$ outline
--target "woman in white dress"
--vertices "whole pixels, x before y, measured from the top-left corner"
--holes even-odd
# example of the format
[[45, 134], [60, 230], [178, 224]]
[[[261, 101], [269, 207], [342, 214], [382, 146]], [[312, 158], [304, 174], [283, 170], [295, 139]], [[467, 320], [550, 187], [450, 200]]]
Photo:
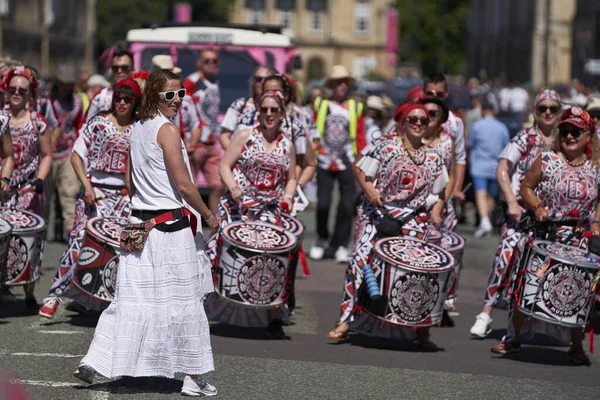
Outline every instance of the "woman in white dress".
[[[91, 384], [96, 373], [110, 378], [156, 376], [175, 378], [175, 374], [185, 375], [181, 394], [192, 396], [216, 395], [217, 389], [198, 376], [214, 369], [208, 321], [205, 315], [203, 301], [206, 294], [213, 290], [208, 258], [204, 255], [200, 233], [195, 241], [197, 216], [201, 215], [212, 229], [217, 228], [217, 221], [201, 198], [191, 179], [188, 157], [178, 128], [166, 118], [176, 117], [186, 92], [176, 75], [167, 70], [158, 70], [149, 76], [145, 85], [142, 104], [139, 114], [141, 120], [135, 124], [131, 135], [127, 182], [133, 210], [126, 231], [148, 232], [142, 251], [133, 251], [122, 236], [122, 248], [132, 251], [122, 251], [120, 258], [115, 299], [101, 316], [91, 345], [74, 376]], [[170, 214], [166, 222], [154, 225], [152, 219]], [[185, 215], [189, 215], [188, 208], [192, 213], [189, 220]]]

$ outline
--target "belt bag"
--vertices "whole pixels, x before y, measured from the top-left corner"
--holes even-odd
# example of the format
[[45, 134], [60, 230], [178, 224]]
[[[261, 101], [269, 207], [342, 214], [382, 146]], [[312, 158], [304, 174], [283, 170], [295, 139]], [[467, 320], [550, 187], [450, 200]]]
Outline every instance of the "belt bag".
[[194, 236], [196, 235], [197, 219], [195, 215], [191, 211], [186, 208], [175, 209], [140, 223], [136, 224], [128, 222], [127, 226], [123, 230], [120, 237], [120, 247], [122, 251], [129, 252], [141, 252], [144, 248], [145, 243], [150, 232], [157, 225], [189, 216], [190, 218], [190, 227]]
[[402, 236], [402, 227], [413, 217], [422, 210], [416, 210], [405, 216], [399, 220], [394, 218], [384, 209], [379, 209], [377, 212], [383, 215], [377, 227], [377, 232], [380, 237]]

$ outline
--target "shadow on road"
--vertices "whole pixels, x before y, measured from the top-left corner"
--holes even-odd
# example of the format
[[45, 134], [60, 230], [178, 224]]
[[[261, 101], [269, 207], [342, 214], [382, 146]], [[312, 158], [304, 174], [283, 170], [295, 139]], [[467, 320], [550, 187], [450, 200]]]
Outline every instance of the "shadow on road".
[[[211, 335], [219, 336], [224, 337], [241, 339], [258, 340], [272, 340], [266, 336], [266, 328], [259, 327], [255, 328], [239, 327], [230, 325], [211, 323], [210, 326], [210, 331]], [[285, 330], [285, 326], [283, 329]]]
[[514, 353], [501, 357], [503, 358], [530, 364], [538, 364], [552, 366], [576, 366], [569, 362], [567, 355], [567, 350], [561, 350], [556, 348], [532, 346], [523, 346], [520, 353]]
[[178, 380], [158, 377], [146, 377], [134, 378], [126, 377], [117, 380], [85, 386], [79, 386], [73, 387], [77, 390], [96, 392], [102, 392], [114, 394], [143, 394], [152, 393], [175, 394], [181, 391], [182, 382]]
[[425, 350], [418, 348], [416, 344], [409, 340], [401, 340], [384, 338], [374, 337], [358, 334], [351, 334], [348, 339], [338, 342], [331, 342], [330, 345], [339, 345], [348, 344], [365, 348], [370, 348], [382, 350], [387, 350], [409, 352], [419, 352], [428, 353], [444, 351], [446, 350], [440, 347], [436, 350]]

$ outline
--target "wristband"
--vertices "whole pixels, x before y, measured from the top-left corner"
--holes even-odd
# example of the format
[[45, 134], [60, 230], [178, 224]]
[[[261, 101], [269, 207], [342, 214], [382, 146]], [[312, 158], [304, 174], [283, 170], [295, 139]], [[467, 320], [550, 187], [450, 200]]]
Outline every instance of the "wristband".
[[592, 220], [591, 224], [600, 224], [600, 220]]
[[287, 194], [283, 196], [283, 198], [287, 198], [288, 199], [293, 200], [293, 196], [289, 195], [287, 195]]
[[10, 183], [10, 178], [6, 177], [2, 177], [1, 179], [7, 183]]

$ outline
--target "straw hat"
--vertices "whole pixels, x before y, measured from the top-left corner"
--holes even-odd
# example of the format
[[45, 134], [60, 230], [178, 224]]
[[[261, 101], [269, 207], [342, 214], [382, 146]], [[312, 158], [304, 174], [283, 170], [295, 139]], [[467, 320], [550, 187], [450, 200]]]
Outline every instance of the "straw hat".
[[111, 86], [110, 82], [105, 78], [101, 75], [97, 74], [94, 74], [88, 79], [87, 84], [90, 87], [99, 86], [105, 88]]
[[384, 111], [386, 108], [380, 96], [369, 96], [367, 99], [367, 108], [374, 109], [380, 111]]
[[331, 88], [331, 82], [337, 80], [345, 79], [348, 81], [348, 85], [351, 86], [357, 81], [350, 75], [345, 66], [341, 65], [334, 65], [329, 76], [327, 78], [325, 82], [325, 87]]
[[55, 73], [55, 76], [57, 80], [64, 84], [73, 84], [77, 81], [77, 76], [75, 70], [70, 65], [60, 64]]
[[157, 55], [152, 58], [152, 64], [160, 69], [166, 69], [171, 71], [175, 74], [179, 74], [182, 70], [174, 65], [172, 56], [168, 55]]
[[588, 105], [586, 108], [587, 111], [596, 110], [600, 110], [600, 98], [595, 97], [591, 97], [593, 98], [590, 98]]

